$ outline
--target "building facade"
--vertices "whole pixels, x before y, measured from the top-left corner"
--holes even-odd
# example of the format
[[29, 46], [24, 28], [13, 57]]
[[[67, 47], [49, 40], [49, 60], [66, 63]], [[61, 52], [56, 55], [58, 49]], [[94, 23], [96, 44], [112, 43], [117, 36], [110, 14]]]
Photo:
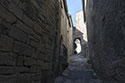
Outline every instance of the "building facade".
[[72, 52], [73, 48], [72, 50], [73, 44], [72, 40], [73, 36], [72, 34], [73, 30], [72, 32], [73, 28], [72, 19], [70, 15], [68, 13], [67, 0], [60, 0], [60, 43], [59, 47], [60, 45], [59, 49], [60, 47], [59, 62], [57, 62], [61, 64], [59, 64], [60, 66], [56, 69], [60, 69], [59, 73], [60, 71], [60, 75], [61, 74], [68, 64], [67, 61], [68, 61], [68, 57], [72, 55]]
[[83, 33], [82, 37], [84, 37], [80, 39], [83, 39], [86, 43], [87, 41], [87, 33], [86, 24], [84, 22], [84, 17], [83, 10], [76, 13], [76, 29], [82, 33]]
[[[76, 27], [74, 31], [74, 43], [76, 39], [79, 39], [81, 44], [81, 48], [80, 46], [81, 50], [81, 54], [84, 56], [87, 56], [87, 49], [86, 51], [87, 47], [87, 41], [88, 43], [87, 37], [87, 33], [86, 24], [84, 22], [84, 18], [83, 11], [80, 11], [76, 13]], [[76, 49], [77, 49], [77, 48], [76, 47]]]
[[0, 3], [0, 83], [52, 83], [55, 77], [59, 75], [65, 69], [68, 64], [67, 62], [68, 50], [67, 35], [68, 37], [67, 31], [68, 17], [66, 4], [66, 0], [1, 0]]

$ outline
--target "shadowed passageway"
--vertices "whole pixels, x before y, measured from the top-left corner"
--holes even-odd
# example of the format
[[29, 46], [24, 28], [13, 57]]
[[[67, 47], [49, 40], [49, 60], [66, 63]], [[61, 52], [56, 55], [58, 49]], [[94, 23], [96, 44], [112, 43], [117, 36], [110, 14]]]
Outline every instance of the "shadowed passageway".
[[[0, 0], [0, 83], [102, 83], [125, 83], [125, 0], [72, 0], [69, 2], [67, 2], [71, 0]], [[70, 3], [72, 9], [78, 9], [81, 3], [81, 12], [80, 10], [73, 12], [73, 16], [69, 11], [70, 6], [66, 3]], [[74, 39], [80, 39], [77, 43], [79, 47], [77, 54], [75, 49], [76, 47], [74, 43]], [[74, 17], [76, 13], [76, 19]], [[77, 22], [74, 24], [75, 20]], [[72, 54], [76, 53], [76, 55]], [[79, 2], [79, 4], [76, 3]]]
[[86, 68], [87, 64], [87, 58], [83, 58], [85, 57], [78, 55], [74, 55], [69, 58], [69, 63], [70, 63], [68, 67], [63, 73], [62, 75], [57, 78], [56, 77], [55, 83], [101, 83], [99, 79], [96, 75], [92, 69], [88, 69]]

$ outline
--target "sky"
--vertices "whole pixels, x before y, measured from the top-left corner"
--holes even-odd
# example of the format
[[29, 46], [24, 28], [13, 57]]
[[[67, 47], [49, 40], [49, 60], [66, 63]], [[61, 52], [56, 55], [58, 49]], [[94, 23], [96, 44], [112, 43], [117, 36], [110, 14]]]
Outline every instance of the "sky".
[[75, 25], [75, 20], [76, 12], [78, 12], [82, 10], [82, 0], [67, 0], [68, 8], [69, 14], [73, 15], [72, 16], [74, 27]]

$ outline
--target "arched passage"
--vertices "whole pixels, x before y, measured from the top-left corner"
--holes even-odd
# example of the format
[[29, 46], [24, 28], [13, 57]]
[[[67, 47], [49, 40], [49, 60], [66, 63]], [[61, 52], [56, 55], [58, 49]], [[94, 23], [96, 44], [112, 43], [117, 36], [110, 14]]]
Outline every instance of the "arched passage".
[[74, 41], [74, 54], [78, 54], [81, 53], [81, 39], [79, 38], [75, 38]]

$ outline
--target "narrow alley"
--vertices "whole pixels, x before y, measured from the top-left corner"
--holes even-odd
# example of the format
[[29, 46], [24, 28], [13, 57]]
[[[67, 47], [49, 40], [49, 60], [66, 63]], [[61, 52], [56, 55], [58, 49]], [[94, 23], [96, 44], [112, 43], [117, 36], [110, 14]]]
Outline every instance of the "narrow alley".
[[0, 0], [0, 83], [125, 83], [125, 0]]
[[87, 58], [84, 57], [77, 54], [75, 55], [74, 55], [70, 57], [69, 58], [69, 65], [66, 69], [61, 76], [57, 77], [54, 83], [101, 83], [101, 79], [100, 81], [99, 77], [97, 77], [96, 73], [91, 69], [90, 68], [88, 64], [87, 63], [88, 59], [87, 61]]

